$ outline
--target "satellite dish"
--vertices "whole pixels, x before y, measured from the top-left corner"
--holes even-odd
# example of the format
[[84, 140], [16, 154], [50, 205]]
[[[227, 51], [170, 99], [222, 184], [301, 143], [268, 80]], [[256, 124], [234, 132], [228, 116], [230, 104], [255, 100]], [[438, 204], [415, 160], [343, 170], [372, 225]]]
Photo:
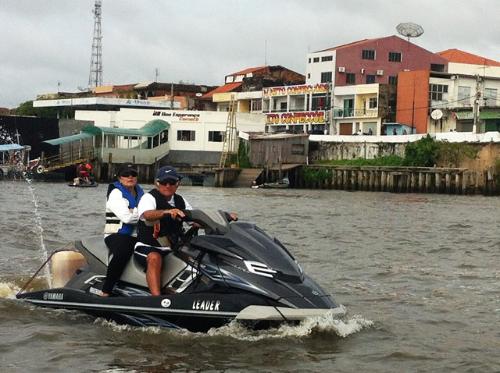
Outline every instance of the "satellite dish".
[[437, 120], [441, 119], [443, 117], [443, 113], [440, 109], [436, 109], [432, 111], [430, 115], [432, 119]]
[[419, 25], [411, 22], [406, 22], [408, 23], [401, 23], [396, 26], [396, 29], [399, 34], [403, 36], [407, 37], [408, 40], [413, 37], [417, 37], [421, 36], [424, 32], [423, 28]]

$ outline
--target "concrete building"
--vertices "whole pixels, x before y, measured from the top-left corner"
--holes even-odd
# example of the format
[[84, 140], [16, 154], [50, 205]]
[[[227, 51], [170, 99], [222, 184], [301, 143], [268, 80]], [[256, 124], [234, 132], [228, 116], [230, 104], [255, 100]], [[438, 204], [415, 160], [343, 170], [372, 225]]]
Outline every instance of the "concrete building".
[[396, 88], [399, 73], [406, 70], [426, 69], [434, 71], [447, 71], [447, 60], [444, 58], [396, 36], [390, 36], [376, 39], [366, 39], [307, 54], [306, 75], [306, 84], [314, 85], [319, 84], [331, 84], [330, 92], [331, 102], [325, 126], [325, 132], [332, 135], [371, 134], [383, 134], [383, 122], [395, 122]]
[[277, 65], [275, 66], [265, 66], [248, 68], [225, 76], [225, 84], [205, 94], [202, 98], [213, 102], [213, 110], [220, 111], [228, 111], [232, 96], [236, 102], [236, 111], [239, 112], [253, 113], [262, 112], [262, 90], [267, 87], [300, 84], [304, 83], [305, 76], [281, 66]]
[[500, 130], [500, 103], [498, 94], [500, 90], [500, 62], [488, 59], [455, 49], [438, 53], [449, 59], [449, 68], [447, 73], [434, 72], [427, 70], [404, 72], [399, 74], [397, 101], [398, 103], [396, 121], [417, 128], [417, 133], [435, 133], [452, 131], [465, 132], [487, 132]]

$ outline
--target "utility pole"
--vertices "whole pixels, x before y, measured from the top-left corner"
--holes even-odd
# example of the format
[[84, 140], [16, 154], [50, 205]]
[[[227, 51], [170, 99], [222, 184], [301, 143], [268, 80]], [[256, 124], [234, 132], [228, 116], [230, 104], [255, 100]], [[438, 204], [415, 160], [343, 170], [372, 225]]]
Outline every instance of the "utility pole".
[[481, 95], [480, 88], [480, 84], [481, 80], [479, 76], [480, 75], [476, 75], [476, 92], [474, 97], [473, 108], [473, 133], [479, 133], [479, 122], [478, 124], [479, 116], [479, 103]]

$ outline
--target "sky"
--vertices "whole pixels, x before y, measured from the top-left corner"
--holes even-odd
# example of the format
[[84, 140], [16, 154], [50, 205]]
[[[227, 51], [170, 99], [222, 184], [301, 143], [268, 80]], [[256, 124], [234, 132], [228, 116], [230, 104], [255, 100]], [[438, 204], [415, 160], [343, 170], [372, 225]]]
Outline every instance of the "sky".
[[[158, 70], [158, 82], [180, 82], [218, 86], [223, 84], [225, 75], [250, 67], [269, 65], [280, 65], [305, 75], [307, 53], [367, 38], [383, 37], [397, 34], [396, 27], [401, 22], [413, 22], [422, 26], [425, 32], [414, 43], [433, 52], [456, 48], [495, 60], [500, 61], [500, 0], [265, 0], [102, 0], [102, 36], [103, 84], [124, 84], [154, 81]], [[23, 102], [35, 99], [38, 94], [58, 92], [75, 92], [88, 86], [94, 23], [93, 9], [95, 0], [0, 0], [0, 29], [2, 33], [0, 48], [0, 107], [14, 108]]]

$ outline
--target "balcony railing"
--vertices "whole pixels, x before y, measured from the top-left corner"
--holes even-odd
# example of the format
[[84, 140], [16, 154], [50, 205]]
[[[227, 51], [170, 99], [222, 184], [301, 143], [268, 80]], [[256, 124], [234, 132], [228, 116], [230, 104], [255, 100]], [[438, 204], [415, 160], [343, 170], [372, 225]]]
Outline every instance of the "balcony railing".
[[374, 118], [378, 117], [378, 109], [334, 109], [333, 114], [334, 118], [360, 117], [369, 118]]

